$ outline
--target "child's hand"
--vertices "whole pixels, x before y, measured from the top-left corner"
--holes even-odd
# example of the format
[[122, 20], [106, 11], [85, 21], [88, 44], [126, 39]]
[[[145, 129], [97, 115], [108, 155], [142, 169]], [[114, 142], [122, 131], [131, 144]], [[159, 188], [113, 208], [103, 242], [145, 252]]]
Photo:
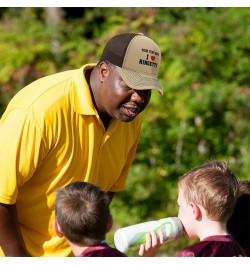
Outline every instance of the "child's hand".
[[164, 241], [164, 237], [163, 232], [161, 232], [158, 234], [153, 231], [150, 231], [152, 232], [146, 234], [146, 240], [145, 244], [141, 245], [138, 252], [138, 255], [144, 257], [153, 257], [157, 252], [160, 247], [163, 243]]

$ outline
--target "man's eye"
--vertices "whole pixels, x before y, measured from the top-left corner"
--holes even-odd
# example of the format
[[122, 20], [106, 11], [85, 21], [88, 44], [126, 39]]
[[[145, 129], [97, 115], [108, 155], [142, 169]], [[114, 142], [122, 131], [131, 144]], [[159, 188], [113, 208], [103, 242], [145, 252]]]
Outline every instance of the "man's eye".
[[143, 90], [143, 94], [147, 96], [150, 94], [151, 94], [151, 90]]

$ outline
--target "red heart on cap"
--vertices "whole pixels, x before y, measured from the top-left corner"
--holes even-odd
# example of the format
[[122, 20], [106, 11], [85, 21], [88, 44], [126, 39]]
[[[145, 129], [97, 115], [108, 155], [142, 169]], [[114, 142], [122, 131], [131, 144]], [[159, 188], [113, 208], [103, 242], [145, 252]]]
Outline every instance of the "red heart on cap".
[[155, 56], [151, 56], [151, 60], [154, 61], [156, 57]]

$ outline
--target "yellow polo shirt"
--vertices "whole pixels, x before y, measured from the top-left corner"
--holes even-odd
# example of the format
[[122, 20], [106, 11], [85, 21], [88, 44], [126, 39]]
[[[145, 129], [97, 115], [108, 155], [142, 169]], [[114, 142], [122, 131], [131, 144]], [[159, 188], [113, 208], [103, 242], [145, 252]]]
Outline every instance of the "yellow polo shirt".
[[81, 181], [90, 182], [97, 185], [104, 190], [116, 192], [125, 189], [125, 184], [128, 172], [135, 155], [141, 129], [141, 114], [131, 122], [126, 123], [113, 119], [106, 131], [93, 104], [88, 86], [83, 74], [86, 69], [93, 68], [95, 64], [84, 65], [79, 69], [67, 71], [42, 78], [22, 89], [10, 102], [0, 121], [0, 202], [6, 204], [12, 204], [16, 203], [19, 222], [23, 238], [29, 253], [33, 256], [70, 256], [71, 250], [65, 240], [55, 235], [52, 229], [52, 223], [54, 219], [54, 202], [55, 190], [59, 187], [64, 186], [74, 181]]

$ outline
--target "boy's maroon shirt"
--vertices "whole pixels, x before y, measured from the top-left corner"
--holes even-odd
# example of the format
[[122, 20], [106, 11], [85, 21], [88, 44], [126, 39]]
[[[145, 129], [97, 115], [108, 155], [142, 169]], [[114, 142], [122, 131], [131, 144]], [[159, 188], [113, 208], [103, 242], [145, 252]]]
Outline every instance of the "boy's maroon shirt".
[[106, 243], [102, 243], [100, 244], [95, 246], [91, 246], [86, 249], [81, 253], [79, 257], [126, 257], [126, 255], [116, 249], [111, 247], [107, 244]]
[[219, 235], [221, 236], [213, 236], [207, 237], [201, 241], [197, 243], [183, 249], [177, 254], [177, 257], [240, 257], [244, 256], [245, 257], [246, 255], [244, 251], [231, 235], [227, 235], [223, 236]]

